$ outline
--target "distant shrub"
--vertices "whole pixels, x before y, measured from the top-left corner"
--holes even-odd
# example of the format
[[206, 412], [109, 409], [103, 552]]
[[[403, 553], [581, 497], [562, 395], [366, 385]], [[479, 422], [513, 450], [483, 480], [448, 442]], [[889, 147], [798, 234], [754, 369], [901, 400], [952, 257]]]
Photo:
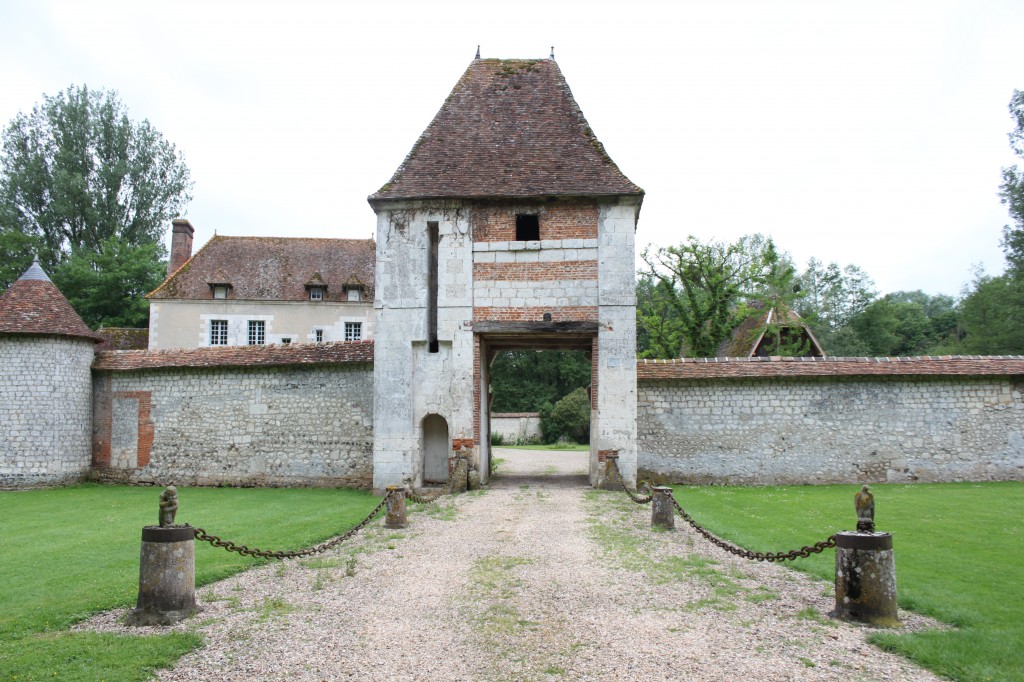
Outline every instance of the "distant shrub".
[[569, 441], [579, 443], [589, 443], [589, 438], [591, 407], [588, 392], [583, 388], [579, 388], [565, 396], [553, 406], [546, 404], [540, 408], [541, 426], [544, 442], [549, 443]]
[[492, 432], [490, 435], [490, 444], [493, 446], [500, 446], [504, 444], [504, 434], [497, 432]]

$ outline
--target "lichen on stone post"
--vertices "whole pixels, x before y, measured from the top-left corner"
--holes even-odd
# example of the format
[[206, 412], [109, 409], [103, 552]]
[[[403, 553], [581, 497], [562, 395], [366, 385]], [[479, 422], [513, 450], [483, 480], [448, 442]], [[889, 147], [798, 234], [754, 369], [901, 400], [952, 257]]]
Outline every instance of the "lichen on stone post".
[[844, 531], [836, 534], [835, 595], [835, 609], [831, 615], [841, 619], [858, 621], [881, 627], [899, 627], [896, 591], [895, 565], [892, 534], [874, 531], [874, 498], [866, 484], [855, 496], [855, 507], [858, 519], [856, 532]]
[[406, 498], [404, 488], [397, 486], [388, 486], [386, 490], [387, 497], [386, 506], [385, 527], [391, 529], [397, 529], [406, 528], [408, 525], [406, 510]]
[[199, 611], [195, 598], [195, 572], [194, 549], [195, 529], [187, 525], [174, 526], [173, 521], [178, 507], [177, 494], [174, 486], [168, 486], [159, 497], [159, 525], [143, 527], [140, 557], [139, 589], [136, 607], [127, 614], [126, 623], [133, 626], [173, 625]]
[[674, 507], [672, 503], [672, 496], [673, 492], [672, 488], [664, 486], [657, 486], [652, 489], [652, 496], [651, 519], [652, 528], [660, 528], [666, 530], [674, 530], [675, 526], [675, 516]]

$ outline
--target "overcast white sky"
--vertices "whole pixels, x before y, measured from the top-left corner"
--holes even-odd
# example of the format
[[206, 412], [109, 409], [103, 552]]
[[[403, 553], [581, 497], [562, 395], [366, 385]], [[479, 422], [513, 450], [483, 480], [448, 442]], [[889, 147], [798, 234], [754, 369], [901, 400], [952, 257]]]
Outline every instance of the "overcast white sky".
[[810, 257], [866, 268], [882, 292], [909, 288], [956, 295], [974, 262], [1001, 272], [1000, 229], [1009, 219], [997, 196], [1001, 167], [1017, 162], [1006, 141], [1011, 124], [1006, 107], [1014, 88], [1024, 89], [1024, 2], [1002, 2], [613, 2], [274, 2], [0, 2], [0, 122], [73, 83], [117, 90], [133, 118], [146, 118], [184, 153], [196, 187], [188, 212], [200, 245], [214, 234], [371, 238], [376, 222], [365, 198], [385, 183], [438, 109], [480, 45], [483, 57], [536, 58], [554, 54], [586, 117], [620, 168], [647, 192], [637, 231], [637, 245], [679, 243], [686, 235], [727, 240], [755, 231], [769, 234], [802, 265]]

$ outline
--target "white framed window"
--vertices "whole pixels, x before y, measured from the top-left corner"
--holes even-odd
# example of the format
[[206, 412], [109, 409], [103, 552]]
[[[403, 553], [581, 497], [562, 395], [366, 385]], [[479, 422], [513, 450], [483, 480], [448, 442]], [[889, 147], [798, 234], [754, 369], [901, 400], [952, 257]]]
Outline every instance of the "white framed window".
[[214, 299], [226, 299], [228, 287], [225, 285], [215, 285], [213, 288], [213, 295]]
[[210, 320], [210, 331], [209, 342], [210, 346], [227, 345], [228, 341], [228, 320]]
[[345, 322], [344, 327], [344, 341], [358, 341], [362, 339], [362, 322]]
[[315, 342], [320, 343], [324, 342], [324, 329], [315, 329], [314, 332]]
[[311, 301], [319, 301], [323, 300], [323, 287], [310, 287], [309, 292], [309, 296]]
[[284, 345], [290, 345], [292, 340], [290, 337], [283, 337], [280, 342]]
[[260, 345], [265, 344], [265, 321], [260, 321], [250, 320], [248, 323], [248, 345]]

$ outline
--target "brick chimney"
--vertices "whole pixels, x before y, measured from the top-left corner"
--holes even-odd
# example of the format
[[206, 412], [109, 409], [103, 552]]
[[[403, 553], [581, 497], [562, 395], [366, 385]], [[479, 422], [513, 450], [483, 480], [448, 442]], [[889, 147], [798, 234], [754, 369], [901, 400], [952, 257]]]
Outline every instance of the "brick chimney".
[[179, 269], [192, 256], [192, 248], [194, 229], [188, 219], [175, 219], [172, 223], [172, 236], [171, 249], [167, 275], [169, 276]]

